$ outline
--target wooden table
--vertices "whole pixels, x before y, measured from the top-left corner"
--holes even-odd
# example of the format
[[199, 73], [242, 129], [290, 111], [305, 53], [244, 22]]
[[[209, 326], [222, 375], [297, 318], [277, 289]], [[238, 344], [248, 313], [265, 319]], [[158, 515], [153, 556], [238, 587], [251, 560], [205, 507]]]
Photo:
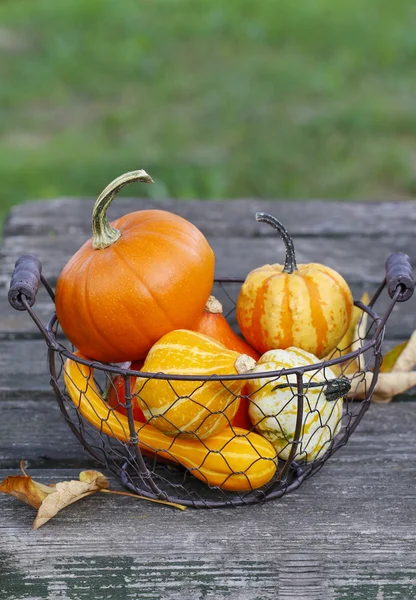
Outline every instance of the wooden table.
[[[176, 600], [190, 598], [197, 600], [339, 599], [406, 600], [416, 597], [416, 406], [411, 393], [389, 405], [373, 405], [347, 444], [313, 477], [284, 499], [246, 508], [178, 511], [144, 501], [99, 494], [68, 507], [44, 527], [32, 533], [34, 510], [5, 495], [0, 495], [0, 600], [13, 600], [114, 598]], [[53, 285], [63, 265], [89, 235], [93, 200], [67, 199], [16, 206], [10, 214], [5, 226], [0, 273], [2, 304], [0, 321], [1, 365], [0, 400], [0, 479], [18, 472], [20, 459], [25, 458], [30, 475], [45, 483], [77, 478], [80, 470], [96, 466], [71, 433], [59, 411], [49, 384], [45, 345], [28, 316], [10, 309], [6, 296], [15, 260], [22, 254], [33, 253], [42, 261], [44, 274]], [[299, 262], [322, 262], [337, 269], [348, 281], [356, 298], [365, 290], [373, 291], [384, 275], [384, 261], [391, 252], [404, 251], [416, 262], [416, 203], [355, 203], [241, 200], [226, 202], [153, 202], [155, 206], [176, 212], [194, 222], [207, 236], [217, 256], [217, 276], [244, 277], [250, 269], [268, 262], [283, 262], [283, 244], [267, 225], [255, 223], [256, 210], [268, 211], [280, 218], [294, 237]], [[387, 346], [406, 339], [416, 327], [415, 299], [396, 307], [388, 323]], [[110, 209], [110, 218], [149, 206], [148, 200], [118, 198]], [[53, 310], [44, 290], [40, 290], [35, 308], [44, 321]], [[122, 489], [118, 481], [108, 473], [113, 489]], [[377, 307], [382, 311], [388, 303], [386, 293]]]

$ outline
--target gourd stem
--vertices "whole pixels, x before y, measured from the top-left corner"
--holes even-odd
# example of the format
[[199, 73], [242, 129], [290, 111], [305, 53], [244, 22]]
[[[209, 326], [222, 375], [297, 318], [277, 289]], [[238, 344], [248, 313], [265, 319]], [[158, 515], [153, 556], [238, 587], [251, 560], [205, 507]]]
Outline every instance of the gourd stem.
[[204, 311], [210, 314], [223, 314], [223, 308], [221, 302], [214, 297], [213, 295], [210, 295], [207, 301], [205, 306]]
[[265, 222], [273, 226], [275, 230], [279, 233], [283, 240], [286, 247], [286, 257], [283, 271], [288, 273], [292, 273], [297, 270], [297, 266], [295, 252], [293, 242], [287, 231], [281, 223], [273, 216], [267, 213], [259, 212], [256, 215], [256, 220], [260, 222]]
[[257, 363], [253, 358], [249, 356], [244, 354], [240, 354], [237, 358], [234, 365], [236, 370], [238, 374], [244, 374], [254, 369]]
[[93, 233], [92, 244], [94, 249], [102, 249], [107, 247], [114, 243], [121, 236], [121, 232], [110, 225], [107, 215], [107, 210], [112, 201], [119, 191], [126, 185], [133, 182], [153, 183], [152, 178], [143, 170], [138, 170], [126, 173], [117, 178], [106, 187], [97, 199], [94, 206], [92, 216], [92, 229]]

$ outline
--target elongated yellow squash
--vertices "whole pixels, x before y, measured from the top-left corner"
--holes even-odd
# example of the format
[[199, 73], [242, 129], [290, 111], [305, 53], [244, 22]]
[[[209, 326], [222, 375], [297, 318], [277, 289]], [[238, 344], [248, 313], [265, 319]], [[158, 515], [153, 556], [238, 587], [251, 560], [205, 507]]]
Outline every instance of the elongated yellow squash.
[[[174, 438], [167, 436], [151, 425], [135, 421], [134, 425], [139, 439], [139, 446], [144, 451], [150, 451], [164, 458], [182, 465], [188, 469], [192, 475], [211, 486], [216, 486], [228, 491], [247, 491], [261, 487], [271, 480], [276, 471], [276, 452], [271, 444], [259, 434], [239, 428], [228, 427], [219, 433], [203, 441], [196, 439], [185, 439], [181, 436]], [[64, 367], [64, 378], [67, 391], [72, 401], [84, 418], [100, 431], [125, 443], [130, 443], [130, 435], [127, 417], [110, 408], [99, 393], [93, 379], [93, 369], [67, 358]], [[81, 353], [75, 353], [80, 357], [85, 358]]]
[[[147, 421], [169, 436], [176, 436], [179, 432], [182, 437], [207, 439], [229, 426], [239, 407], [241, 391], [245, 383], [245, 379], [196, 381], [137, 378], [135, 386], [136, 398]], [[204, 376], [241, 374], [254, 367], [256, 363], [252, 358], [229, 349], [216, 339], [201, 333], [187, 330], [176, 330], [166, 334], [151, 347], [143, 366], [143, 372], [172, 374], [185, 376], [200, 375]]]

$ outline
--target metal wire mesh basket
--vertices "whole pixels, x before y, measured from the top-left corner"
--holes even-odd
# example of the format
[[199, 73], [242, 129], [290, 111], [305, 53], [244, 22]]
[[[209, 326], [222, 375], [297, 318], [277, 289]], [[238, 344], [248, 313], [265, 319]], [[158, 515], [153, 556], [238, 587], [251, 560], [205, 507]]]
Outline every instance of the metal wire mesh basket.
[[[330, 456], [345, 444], [369, 407], [382, 360], [381, 347], [386, 323], [396, 303], [407, 300], [413, 294], [414, 284], [411, 266], [407, 254], [391, 254], [386, 263], [386, 275], [368, 305], [356, 300], [355, 305], [361, 316], [356, 338], [348, 348], [337, 348], [326, 360], [313, 364], [307, 363], [262, 373], [237, 375], [184, 376], [142, 372], [127, 365], [109, 364], [90, 360], [76, 352], [63, 337], [55, 313], [45, 326], [32, 308], [41, 281], [54, 301], [54, 293], [43, 275], [40, 262], [34, 256], [21, 256], [16, 263], [9, 292], [9, 301], [15, 309], [28, 311], [46, 341], [51, 382], [61, 411], [74, 435], [97, 462], [117, 475], [126, 488], [140, 495], [200, 508], [248, 505], [277, 498], [299, 487], [303, 481], [318, 471]], [[228, 398], [226, 408], [235, 403], [256, 404], [256, 397], [262, 391], [279, 395], [278, 408], [272, 413], [259, 407], [258, 421], [248, 430], [234, 425], [227, 412], [206, 410], [204, 421], [223, 419], [225, 427], [218, 434], [201, 438], [197, 435], [165, 434], [152, 425], [152, 421], [160, 416], [151, 416], [145, 423], [139, 409], [145, 407], [145, 389], [151, 385], [166, 386], [175, 402], [199, 403], [200, 394], [209, 388], [209, 393], [220, 393]], [[215, 282], [215, 294], [224, 304], [229, 321], [233, 323], [236, 300], [242, 280], [228, 279]], [[386, 286], [391, 300], [383, 317], [379, 317], [372, 307]], [[274, 445], [257, 432], [272, 422], [276, 437]], [[161, 415], [169, 423], [169, 415]]]

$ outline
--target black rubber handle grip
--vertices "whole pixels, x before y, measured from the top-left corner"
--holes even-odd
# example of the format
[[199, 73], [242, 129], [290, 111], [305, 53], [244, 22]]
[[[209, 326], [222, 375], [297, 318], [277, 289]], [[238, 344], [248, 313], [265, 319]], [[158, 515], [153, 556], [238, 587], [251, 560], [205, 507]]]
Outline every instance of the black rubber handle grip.
[[398, 298], [397, 302], [403, 302], [409, 299], [413, 295], [415, 287], [415, 282], [409, 256], [403, 253], [396, 253], [389, 256], [386, 262], [386, 277], [388, 292], [392, 299], [398, 287], [401, 286], [402, 290]]
[[42, 267], [39, 259], [31, 255], [23, 255], [16, 261], [14, 270], [12, 275], [10, 287], [8, 294], [9, 302], [14, 309], [21, 311], [26, 310], [21, 297], [25, 296], [30, 307], [34, 305], [41, 278]]

